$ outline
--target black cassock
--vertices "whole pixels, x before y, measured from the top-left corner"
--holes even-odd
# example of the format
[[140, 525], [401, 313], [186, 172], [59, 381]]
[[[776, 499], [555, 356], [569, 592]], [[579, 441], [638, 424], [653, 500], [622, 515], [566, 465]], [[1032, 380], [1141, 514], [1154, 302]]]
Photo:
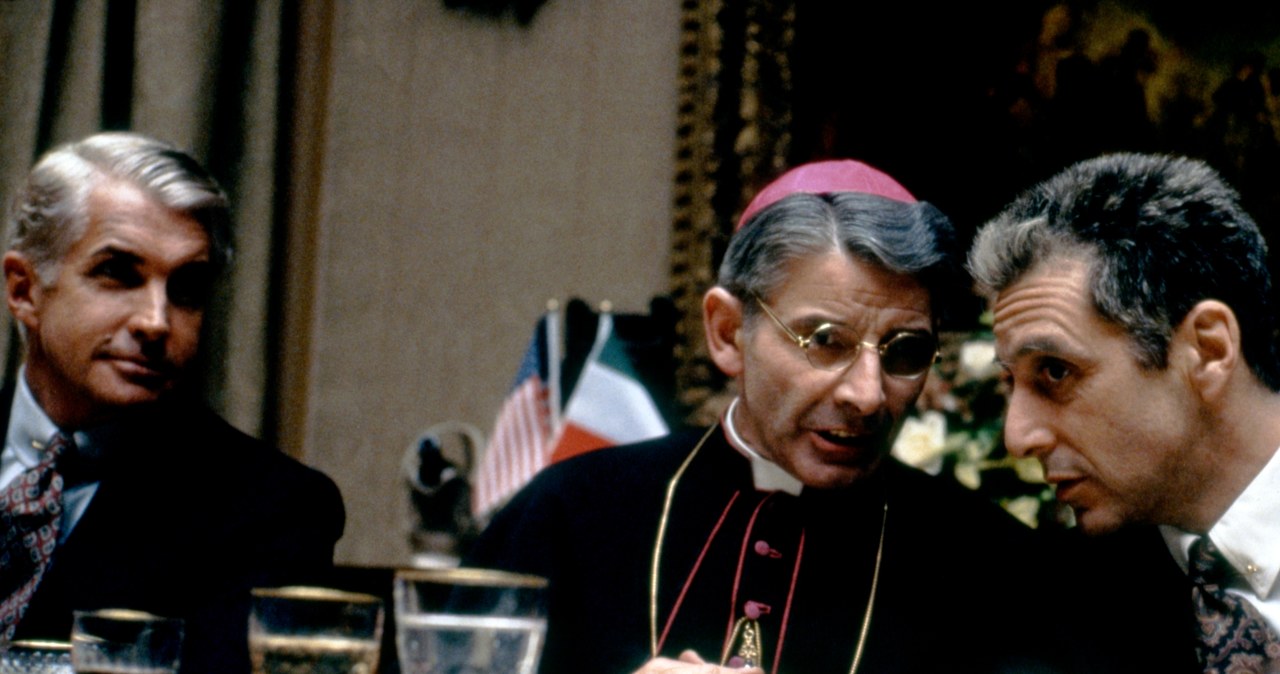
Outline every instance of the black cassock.
[[[849, 671], [866, 614], [878, 553], [880, 573], [859, 672], [1063, 672], [1072, 649], [1063, 649], [1068, 627], [1058, 623], [1041, 589], [1048, 554], [1037, 534], [973, 493], [888, 459], [876, 479], [842, 490], [804, 489], [799, 497], [755, 489], [748, 460], [731, 447], [719, 427], [710, 433], [679, 479], [668, 504], [667, 487], [705, 432], [684, 432], [649, 442], [593, 452], [547, 468], [495, 517], [466, 563], [544, 575], [550, 579], [550, 616], [542, 673], [631, 672], [648, 659], [655, 639], [660, 653], [671, 658], [691, 647], [709, 661], [736, 653], [742, 636], [734, 628], [743, 616], [755, 616], [760, 632], [761, 661], [767, 673], [795, 674]], [[651, 576], [658, 547], [656, 609], [651, 616]], [[667, 526], [659, 547], [658, 530], [665, 510]]]

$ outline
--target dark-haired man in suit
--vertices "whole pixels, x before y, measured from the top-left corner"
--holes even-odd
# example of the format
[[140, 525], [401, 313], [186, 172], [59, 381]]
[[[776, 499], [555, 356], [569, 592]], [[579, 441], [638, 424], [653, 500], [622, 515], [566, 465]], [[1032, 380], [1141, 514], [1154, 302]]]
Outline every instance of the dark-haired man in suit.
[[1080, 555], [1052, 585], [1060, 587], [1076, 582], [1107, 600], [1080, 603], [1081, 619], [1133, 661], [1129, 671], [1258, 673], [1280, 671], [1280, 451], [1280, 354], [1277, 350], [1277, 312], [1262, 234], [1229, 185], [1202, 161], [1163, 155], [1116, 154], [1077, 163], [1024, 193], [979, 231], [968, 260], [976, 281], [993, 295], [997, 352], [1012, 385], [1004, 433], [1010, 453], [1039, 458], [1061, 501], [1071, 506], [1084, 534]]

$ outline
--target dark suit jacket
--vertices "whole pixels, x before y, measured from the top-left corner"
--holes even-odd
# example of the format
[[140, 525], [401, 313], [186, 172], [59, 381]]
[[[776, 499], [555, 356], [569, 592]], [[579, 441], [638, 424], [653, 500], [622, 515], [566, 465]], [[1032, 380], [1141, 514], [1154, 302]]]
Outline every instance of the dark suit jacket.
[[[716, 430], [680, 480], [663, 546], [658, 599], [660, 631], [694, 567], [699, 565], [661, 652], [670, 657], [689, 647], [718, 660], [727, 631], [743, 600], [770, 597], [771, 615], [762, 620], [767, 671], [773, 666], [801, 527], [805, 540], [778, 670], [782, 674], [848, 672], [865, 611], [887, 488], [889, 500], [881, 574], [861, 672], [1063, 672], [1070, 660], [1058, 611], [1045, 594], [1044, 577], [1052, 560], [1034, 532], [971, 493], [891, 461], [885, 466], [884, 481], [836, 491], [807, 490], [798, 498], [775, 495], [764, 502], [752, 486], [749, 465]], [[505, 568], [550, 577], [550, 616], [542, 672], [630, 672], [649, 657], [649, 582], [655, 537], [668, 482], [697, 440], [701, 432], [590, 453], [549, 467], [496, 516], [467, 560], [469, 565]], [[770, 579], [769, 560], [752, 552], [759, 539], [780, 550], [781, 578]], [[706, 542], [736, 491], [739, 495], [709, 547]]]
[[[209, 411], [176, 405], [153, 412], [144, 428], [102, 462], [98, 490], [77, 525], [57, 551], [14, 637], [69, 639], [73, 610], [112, 607], [132, 608], [186, 620], [182, 672], [228, 674], [248, 671], [247, 622], [250, 587], [328, 582], [335, 545], [342, 533], [345, 515], [340, 494], [330, 478], [241, 433]], [[12, 392], [0, 399], [0, 420], [6, 428]]]
[[1154, 526], [1135, 526], [1112, 534], [1087, 538], [1078, 531], [1067, 531], [1059, 548], [1062, 553], [1060, 568], [1066, 573], [1060, 583], [1073, 600], [1065, 605], [1070, 621], [1076, 628], [1076, 651], [1083, 661], [1104, 661], [1113, 664], [1108, 671], [1171, 674], [1199, 674], [1202, 670], [1196, 660], [1191, 584], [1171, 556], [1163, 539]]

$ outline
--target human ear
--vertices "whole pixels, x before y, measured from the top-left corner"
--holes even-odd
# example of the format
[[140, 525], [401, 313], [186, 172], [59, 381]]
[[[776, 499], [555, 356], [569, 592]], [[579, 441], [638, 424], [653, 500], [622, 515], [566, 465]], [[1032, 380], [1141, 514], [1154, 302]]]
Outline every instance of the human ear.
[[1188, 375], [1203, 399], [1211, 400], [1221, 396], [1232, 375], [1241, 363], [1240, 329], [1233, 311], [1225, 304], [1217, 300], [1202, 300], [1191, 309], [1175, 332], [1174, 341], [1182, 343], [1178, 352], [1185, 354], [1188, 359]]
[[742, 327], [743, 323], [743, 304], [738, 298], [722, 287], [716, 286], [705, 292], [703, 300], [703, 322], [709, 354], [720, 370], [730, 377], [738, 377], [743, 369]]
[[40, 300], [41, 286], [32, 261], [24, 255], [16, 251], [8, 251], [2, 258], [3, 271], [6, 283], [6, 300], [8, 308], [15, 318], [30, 331], [38, 325], [38, 314], [37, 310]]

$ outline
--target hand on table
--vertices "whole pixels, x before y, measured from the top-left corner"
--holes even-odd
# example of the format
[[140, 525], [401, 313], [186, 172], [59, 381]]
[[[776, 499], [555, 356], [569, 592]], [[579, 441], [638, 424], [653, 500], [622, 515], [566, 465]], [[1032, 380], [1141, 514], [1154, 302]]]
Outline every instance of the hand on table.
[[666, 658], [656, 658], [648, 662], [633, 674], [764, 674], [762, 669], [757, 667], [743, 668], [737, 668], [723, 667], [707, 663], [692, 650], [683, 651], [677, 660]]

